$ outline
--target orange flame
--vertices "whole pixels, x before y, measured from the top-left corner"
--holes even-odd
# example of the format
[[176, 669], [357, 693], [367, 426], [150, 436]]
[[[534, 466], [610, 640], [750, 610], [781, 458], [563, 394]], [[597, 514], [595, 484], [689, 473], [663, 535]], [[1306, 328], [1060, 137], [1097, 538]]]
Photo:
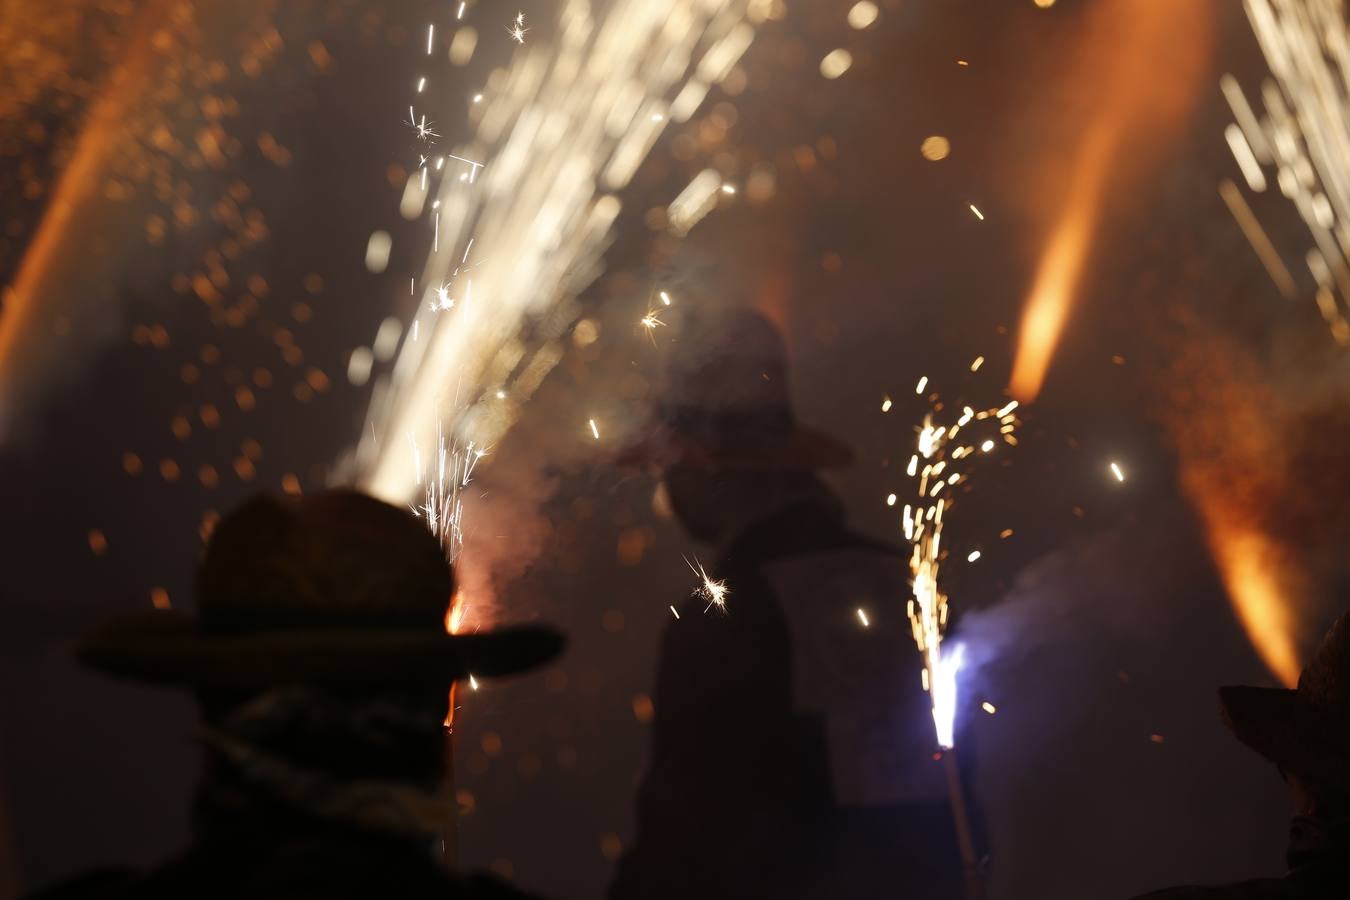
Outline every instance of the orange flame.
[[1209, 515], [1209, 510], [1201, 508], [1207, 521], [1210, 546], [1239, 620], [1265, 665], [1288, 687], [1296, 686], [1300, 672], [1300, 656], [1293, 636], [1297, 628], [1291, 612], [1288, 587], [1280, 573], [1287, 570], [1287, 555], [1278, 543], [1262, 533], [1244, 528], [1221, 516]]
[[136, 23], [123, 61], [107, 79], [105, 87], [92, 103], [69, 162], [50, 197], [42, 219], [18, 267], [6, 301], [6, 314], [0, 317], [0, 386], [14, 381], [19, 362], [15, 357], [31, 338], [39, 306], [51, 280], [58, 276], [80, 241], [88, 236], [75, 228], [89, 208], [101, 198], [98, 189], [112, 153], [134, 138], [127, 130], [128, 110], [144, 91], [155, 52], [152, 42], [155, 32], [167, 14], [162, 3], [147, 3]]
[[[1088, 11], [1087, 34], [1063, 76], [1071, 88], [1091, 91], [1091, 111], [1070, 166], [1065, 205], [1058, 216], [1037, 269], [1026, 304], [1010, 386], [1011, 395], [1026, 403], [1037, 397], [1068, 316], [1102, 212], [1109, 176], [1117, 189], [1143, 174], [1147, 167], [1137, 166], [1131, 171], [1116, 168], [1122, 151], [1136, 134], [1154, 149], [1186, 119], [1208, 67], [1211, 11], [1207, 3], [1175, 3], [1170, 0], [1105, 0]], [[1062, 161], [1046, 153], [1047, 166], [1058, 168]], [[1133, 159], [1141, 148], [1130, 145]]]

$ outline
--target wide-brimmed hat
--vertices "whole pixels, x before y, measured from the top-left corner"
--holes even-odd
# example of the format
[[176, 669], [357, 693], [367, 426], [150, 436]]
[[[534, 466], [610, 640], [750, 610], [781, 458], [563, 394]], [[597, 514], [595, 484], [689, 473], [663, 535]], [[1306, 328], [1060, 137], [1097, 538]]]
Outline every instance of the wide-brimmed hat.
[[355, 491], [337, 490], [300, 498], [260, 495], [217, 524], [197, 576], [196, 617], [163, 609], [113, 619], [83, 639], [77, 651], [83, 662], [111, 674], [139, 680], [199, 688], [252, 689], [292, 683], [379, 687], [445, 684], [468, 675], [495, 676], [524, 671], [559, 655], [565, 642], [559, 632], [543, 626], [521, 626], [477, 634], [447, 635], [444, 618], [455, 588], [454, 574], [437, 539], [410, 513]]
[[1222, 711], [1226, 723], [1241, 741], [1288, 772], [1350, 793], [1350, 612], [1334, 623], [1301, 675], [1296, 690], [1231, 685], [1220, 689]]
[[667, 344], [657, 404], [651, 419], [638, 436], [615, 455], [618, 465], [664, 468], [678, 464], [718, 470], [810, 470], [849, 465], [854, 457], [850, 448], [836, 438], [798, 422], [791, 403], [787, 355], [780, 333], [767, 319], [750, 309], [711, 313], [698, 311], [684, 315], [672, 340]]

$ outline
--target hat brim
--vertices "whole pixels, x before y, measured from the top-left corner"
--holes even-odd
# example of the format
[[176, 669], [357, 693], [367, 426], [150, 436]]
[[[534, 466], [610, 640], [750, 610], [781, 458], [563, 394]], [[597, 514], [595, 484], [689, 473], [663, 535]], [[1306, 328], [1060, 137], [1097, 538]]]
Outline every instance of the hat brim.
[[677, 464], [712, 470], [778, 471], [809, 470], [847, 467], [854, 462], [854, 453], [849, 446], [822, 431], [799, 425], [753, 446], [734, 447], [714, 447], [667, 425], [659, 424], [650, 427], [636, 439], [621, 449], [614, 457], [614, 464], [623, 467], [648, 467], [665, 468]]
[[1298, 704], [1294, 690], [1243, 686], [1230, 686], [1219, 689], [1220, 700], [1225, 722], [1239, 740], [1284, 770], [1310, 780], [1350, 792], [1350, 746], [1328, 731], [1327, 723], [1312, 722]]
[[454, 635], [397, 630], [289, 629], [233, 634], [203, 633], [195, 619], [170, 611], [153, 611], [121, 617], [101, 626], [81, 641], [76, 653], [83, 663], [108, 674], [139, 681], [196, 688], [246, 689], [293, 683], [357, 686], [449, 684], [466, 676], [495, 677], [526, 671], [559, 656], [566, 642], [560, 633], [545, 626], [518, 626], [476, 634]]

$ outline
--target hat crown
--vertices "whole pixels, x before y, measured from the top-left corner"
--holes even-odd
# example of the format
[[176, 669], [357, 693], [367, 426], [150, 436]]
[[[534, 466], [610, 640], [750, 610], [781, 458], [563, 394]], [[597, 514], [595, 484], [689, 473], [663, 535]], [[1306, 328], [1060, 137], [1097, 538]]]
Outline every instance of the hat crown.
[[693, 410], [720, 415], [741, 415], [782, 419], [786, 426], [793, 421], [786, 348], [779, 332], [767, 319], [752, 310], [738, 309], [713, 313], [697, 311], [689, 313], [681, 324], [678, 341], [669, 344], [663, 374], [662, 407], [669, 410]]
[[354, 491], [337, 490], [301, 498], [256, 497], [220, 522], [209, 541], [197, 578], [198, 615], [204, 632], [233, 632], [293, 628], [409, 628], [440, 631], [454, 590], [454, 574], [438, 541], [412, 514]]
[[1324, 713], [1341, 713], [1350, 715], [1350, 694], [1346, 691], [1350, 682], [1350, 612], [1339, 617], [1323, 638], [1300, 677], [1297, 688], [1297, 696], [1299, 703], [1310, 709]]

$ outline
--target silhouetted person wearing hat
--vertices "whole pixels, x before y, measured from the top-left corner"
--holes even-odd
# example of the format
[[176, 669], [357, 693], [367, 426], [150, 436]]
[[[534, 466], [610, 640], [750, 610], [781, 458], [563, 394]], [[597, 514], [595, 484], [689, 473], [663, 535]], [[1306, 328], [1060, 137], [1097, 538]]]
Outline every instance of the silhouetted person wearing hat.
[[1350, 896], [1350, 612], [1333, 625], [1301, 675], [1296, 690], [1235, 686], [1220, 688], [1221, 713], [1237, 738], [1276, 765], [1289, 787], [1294, 809], [1287, 853], [1288, 871], [1283, 878], [1252, 880], [1225, 886], [1176, 888], [1146, 895], [1148, 900], [1341, 900]]
[[934, 762], [934, 726], [904, 603], [910, 578], [903, 553], [848, 530], [842, 504], [815, 471], [850, 462], [851, 452], [832, 437], [798, 424], [791, 409], [785, 348], [775, 328], [759, 315], [747, 311], [689, 320], [671, 345], [661, 404], [643, 437], [620, 455], [620, 463], [649, 465], [660, 473], [673, 513], [692, 536], [717, 548], [708, 576], [726, 582], [725, 609], [704, 591], [689, 598], [668, 624], [660, 652], [649, 768], [639, 792], [636, 843], [620, 862], [610, 900], [646, 898], [818, 898], [911, 897], [938, 900], [962, 897], [962, 871], [940, 766]]
[[522, 672], [559, 654], [562, 637], [545, 627], [524, 627], [462, 637], [445, 634], [445, 614], [454, 590], [454, 575], [437, 540], [409, 513], [356, 492], [334, 491], [302, 499], [259, 497], [219, 522], [198, 573], [196, 618], [159, 610], [116, 620], [85, 639], [79, 653], [86, 663], [117, 676], [193, 689], [202, 706], [206, 771], [195, 805], [195, 841], [183, 855], [147, 873], [99, 872], [39, 895], [43, 898], [277, 898], [511, 898], [524, 896], [495, 879], [453, 876], [441, 859], [455, 800], [442, 785], [446, 774], [444, 731], [450, 683], [470, 673], [480, 677]]

